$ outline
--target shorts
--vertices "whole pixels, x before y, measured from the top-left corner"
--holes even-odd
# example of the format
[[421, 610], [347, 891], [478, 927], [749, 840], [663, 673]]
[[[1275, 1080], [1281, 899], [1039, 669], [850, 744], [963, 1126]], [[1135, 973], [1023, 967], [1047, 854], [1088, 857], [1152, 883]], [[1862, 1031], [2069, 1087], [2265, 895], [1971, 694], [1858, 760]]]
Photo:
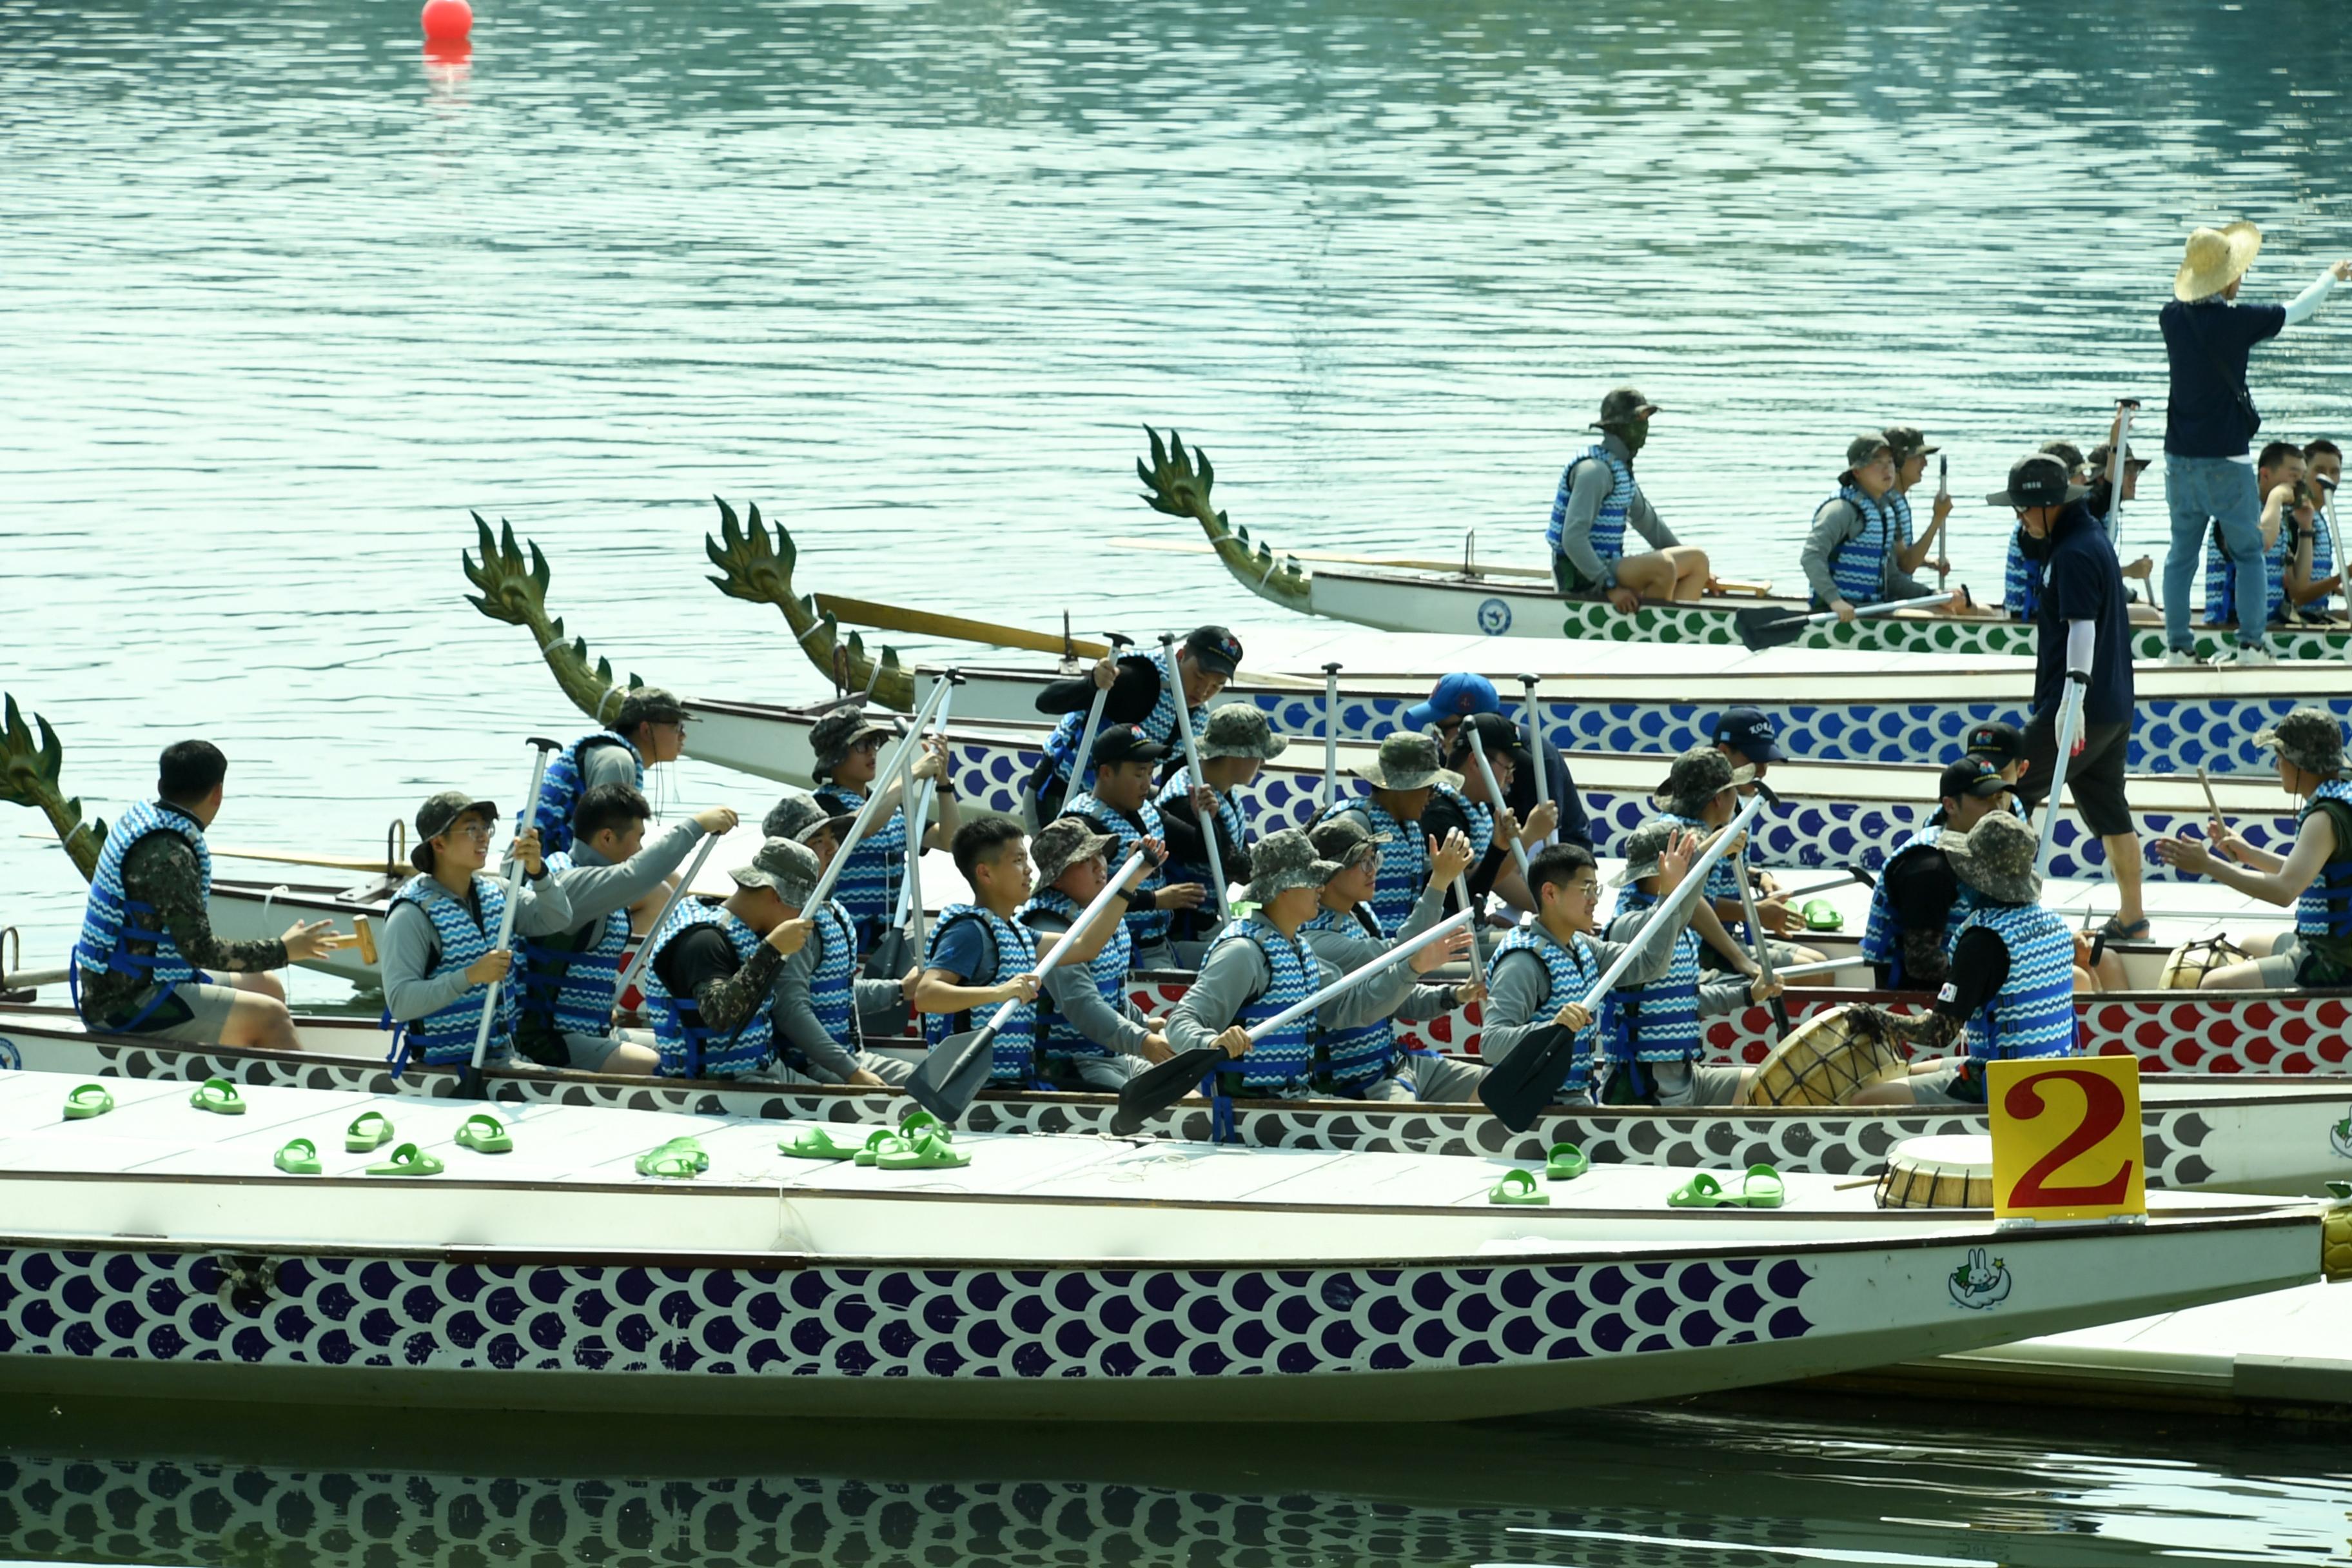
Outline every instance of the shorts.
[[596, 1036], [567, 1031], [563, 1036], [568, 1050], [567, 1068], [572, 1070], [596, 1073], [605, 1071], [611, 1058], [620, 1047], [632, 1044], [657, 1049], [657, 1037], [651, 1030], [614, 1029], [605, 1035]]
[[1724, 1107], [1734, 1104], [1747, 1075], [1739, 1067], [1706, 1066], [1685, 1061], [1640, 1063], [1640, 1070], [1648, 1077], [1654, 1090], [1654, 1098], [1639, 1094], [1632, 1069], [1635, 1064], [1612, 1063], [1601, 1099], [1604, 1104], [1652, 1104], [1665, 1108]]
[[1565, 596], [1597, 596], [1604, 591], [1602, 585], [1587, 579], [1567, 556], [1556, 553], [1552, 558], [1552, 568], [1557, 590]]
[[[2125, 792], [2126, 763], [2131, 727], [2129, 721], [2084, 725], [2084, 749], [2068, 763], [2064, 791], [2092, 834], [2103, 837], [2134, 833], [2135, 826]], [[2016, 792], [2021, 802], [2030, 806], [2040, 805], [2049, 794], [2048, 785], [2055, 773], [2055, 706], [2035, 715], [2025, 730], [2027, 763]]]
[[[135, 1026], [124, 1030], [121, 1024], [102, 1020], [98, 1026], [130, 1033], [143, 1038], [206, 1045], [218, 1045], [232, 1008], [241, 994], [235, 986], [200, 982], [181, 983]], [[125, 1022], [147, 1006], [156, 993], [152, 986], [128, 1010], [112, 1016]]]
[[1053, 1089], [1063, 1092], [1117, 1092], [1132, 1078], [1150, 1066], [1139, 1057], [1116, 1055], [1050, 1058], [1046, 1064], [1046, 1081]]
[[1986, 1104], [1986, 1079], [1971, 1058], [1957, 1058], [1930, 1071], [1911, 1076], [1907, 1081], [1917, 1105], [1983, 1108]]

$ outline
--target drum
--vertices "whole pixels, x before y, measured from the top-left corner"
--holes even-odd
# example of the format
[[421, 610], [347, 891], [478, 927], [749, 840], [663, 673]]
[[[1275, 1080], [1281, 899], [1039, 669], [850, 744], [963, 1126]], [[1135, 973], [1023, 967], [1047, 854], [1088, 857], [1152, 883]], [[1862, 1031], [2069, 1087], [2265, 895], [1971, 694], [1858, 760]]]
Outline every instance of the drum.
[[2208, 972], [2250, 959], [2252, 955], [2223, 935], [2185, 942], [2169, 954], [2160, 973], [2159, 988], [2196, 990]]
[[1757, 1069], [1747, 1089], [1744, 1104], [1780, 1106], [1828, 1106], [1843, 1104], [1866, 1086], [1907, 1073], [1908, 1064], [1905, 1047], [1884, 1030], [1877, 1009], [1841, 1005], [1822, 1012], [1796, 1027]]
[[1876, 1202], [1880, 1208], [1990, 1208], [1994, 1201], [1991, 1142], [1989, 1136], [1963, 1134], [1912, 1138], [1895, 1146], [1875, 1188]]

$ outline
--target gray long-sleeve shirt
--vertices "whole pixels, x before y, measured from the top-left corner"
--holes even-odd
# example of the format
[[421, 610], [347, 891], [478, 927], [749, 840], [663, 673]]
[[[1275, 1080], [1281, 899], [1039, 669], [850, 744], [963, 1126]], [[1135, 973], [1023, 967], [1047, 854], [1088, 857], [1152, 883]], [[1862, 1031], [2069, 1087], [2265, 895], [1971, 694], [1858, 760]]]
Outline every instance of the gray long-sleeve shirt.
[[[1602, 561], [1591, 543], [1591, 531], [1601, 508], [1614, 488], [1616, 479], [1607, 464], [1598, 461], [1577, 463], [1562, 521], [1559, 553], [1566, 556], [1587, 583], [1597, 582], [1609, 588], [1615, 585], [1614, 563]], [[1627, 525], [1657, 550], [1676, 546], [1679, 542], [1638, 489], [1628, 507]], [[1633, 457], [1619, 436], [1605, 434], [1601, 444], [1612, 456], [1630, 466]]]
[[[1734, 1012], [1748, 1005], [1749, 981], [1743, 974], [1728, 974], [1721, 971], [1702, 971], [1703, 977], [1697, 987], [1697, 1011], [1701, 1016], [1714, 1016]], [[1646, 924], [1647, 910], [1624, 911], [1613, 917], [1605, 932], [1608, 938], [1622, 944], [1628, 942]], [[1672, 943], [1661, 939], [1661, 946], [1668, 955], [1671, 968]]]
[[[1151, 1030], [1149, 1022], [1124, 995], [1115, 1005], [1104, 997], [1086, 964], [1072, 960], [1047, 971], [1041, 984], [1055, 1010], [1079, 1035], [1119, 1055], [1140, 1056], [1142, 1042]], [[1038, 947], [1042, 955], [1073, 923], [1059, 912], [1042, 909], [1030, 910], [1023, 919], [1039, 936]]]
[[[1305, 933], [1318, 960], [1335, 966], [1339, 973], [1350, 973], [1430, 928], [1443, 917], [1451, 885], [1430, 884], [1393, 936], [1385, 942], [1372, 935], [1353, 909], [1339, 912], [1332, 926], [1308, 930]], [[1454, 1006], [1454, 986], [1413, 983], [1390, 1016], [1410, 1021], [1438, 1016]], [[1409, 973], [1409, 965], [1401, 963], [1395, 973]]]
[[[1484, 1005], [1480, 1056], [1490, 1062], [1499, 1060], [1531, 1033], [1549, 1026], [1559, 1006], [1581, 998], [1552, 996], [1549, 971], [1537, 952], [1515, 949], [1494, 961], [1488, 978], [1488, 994]], [[1597, 960], [1596, 976], [1607, 971], [1625, 949], [1629, 936], [1645, 927], [1666, 904], [1663, 903], [1620, 919], [1633, 923], [1613, 927], [1624, 933], [1618, 941], [1577, 932], [1573, 939]], [[1672, 963], [1672, 942], [1654, 940], [1619, 979], [1617, 989], [1644, 984], [1662, 977]], [[1540, 925], [1537, 928], [1547, 940], [1558, 940]]]
[[[1265, 958], [1255, 942], [1234, 941], [1216, 943], [1207, 956], [1192, 985], [1171, 1013], [1165, 1034], [1171, 1050], [1179, 1052], [1208, 1047], [1223, 1029], [1234, 1023], [1244, 1005], [1269, 988], [1273, 976]], [[1316, 1019], [1325, 1028], [1346, 1028], [1391, 1016], [1413, 985], [1409, 964], [1402, 963], [1325, 1002], [1317, 1009]], [[1269, 942], [1288, 940], [1261, 914], [1252, 914], [1249, 921], [1261, 928], [1260, 938]], [[1318, 955], [1318, 987], [1338, 980], [1343, 972]]]
[[[1865, 525], [1860, 510], [1842, 496], [1832, 498], [1817, 510], [1801, 555], [1801, 565], [1814, 596], [1826, 605], [1842, 597], [1831, 572], [1831, 558], [1841, 545], [1862, 535]], [[1903, 571], [1898, 557], [1899, 541], [1895, 537], [1893, 521], [1890, 517], [1880, 595], [1864, 602], [1873, 604], [1927, 595], [1932, 591]]]
[[[571, 851], [572, 868], [554, 876], [571, 907], [573, 933], [602, 921], [611, 911], [628, 908], [649, 895], [677, 867], [703, 833], [692, 817], [679, 821], [623, 863], [612, 863], [583, 840], [576, 840]], [[615, 752], [618, 748], [599, 748], [604, 752]]]
[[857, 978], [852, 981], [852, 1005], [856, 1011], [859, 1039], [836, 1041], [818, 1020], [810, 995], [814, 973], [825, 956], [822, 924], [798, 952], [784, 958], [772, 991], [772, 1023], [781, 1047], [798, 1050], [816, 1074], [829, 1081], [845, 1081], [860, 1067], [856, 1058], [865, 1035], [898, 1035], [906, 1027], [909, 1008], [898, 977]]
[[[472, 986], [461, 968], [436, 976], [432, 973], [441, 957], [440, 943], [430, 915], [423, 905], [405, 900], [396, 902], [384, 924], [379, 967], [387, 1010], [395, 1021], [406, 1022], [429, 1016], [450, 1005]], [[571, 928], [573, 913], [563, 889], [552, 876], [523, 883], [516, 910], [515, 931], [526, 936], [549, 936]], [[421, 887], [426, 901], [457, 900], [447, 889], [430, 875], [420, 875], [408, 885]], [[469, 911], [480, 924], [479, 893], [468, 902]], [[495, 926], [485, 926], [485, 936], [495, 942]], [[477, 886], [485, 878], [477, 872]]]

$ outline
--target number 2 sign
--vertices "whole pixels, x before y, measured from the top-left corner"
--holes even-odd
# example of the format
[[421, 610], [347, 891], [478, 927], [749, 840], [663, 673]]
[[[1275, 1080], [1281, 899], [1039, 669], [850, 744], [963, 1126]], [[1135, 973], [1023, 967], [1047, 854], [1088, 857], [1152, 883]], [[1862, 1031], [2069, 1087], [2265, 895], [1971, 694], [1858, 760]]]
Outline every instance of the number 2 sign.
[[2132, 1056], [1998, 1060], [1988, 1067], [1996, 1216], [2065, 1219], [2145, 1214], [2144, 1156], [2137, 1059]]

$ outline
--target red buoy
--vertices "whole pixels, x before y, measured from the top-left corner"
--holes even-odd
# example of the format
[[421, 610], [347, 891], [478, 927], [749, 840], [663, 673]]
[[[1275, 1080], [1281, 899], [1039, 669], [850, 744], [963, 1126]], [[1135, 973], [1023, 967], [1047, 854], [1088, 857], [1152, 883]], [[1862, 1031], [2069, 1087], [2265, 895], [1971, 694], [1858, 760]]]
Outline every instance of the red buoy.
[[467, 0], [425, 0], [421, 16], [424, 37], [428, 45], [445, 47], [462, 44], [468, 38], [473, 19], [472, 8]]

